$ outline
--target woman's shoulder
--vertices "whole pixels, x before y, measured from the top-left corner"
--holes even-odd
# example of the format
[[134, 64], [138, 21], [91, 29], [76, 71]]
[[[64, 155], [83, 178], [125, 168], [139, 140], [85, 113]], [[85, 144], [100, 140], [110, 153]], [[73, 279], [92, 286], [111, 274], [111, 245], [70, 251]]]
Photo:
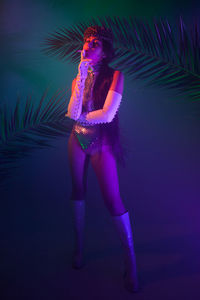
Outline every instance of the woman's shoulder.
[[123, 72], [119, 70], [113, 69], [113, 81], [123, 81], [124, 80], [124, 76]]
[[113, 76], [124, 76], [123, 72], [117, 69], [111, 68], [110, 66], [110, 69], [113, 74]]
[[124, 76], [123, 72], [119, 70], [117, 70], [115, 69], [113, 73], [113, 75], [118, 76]]
[[122, 72], [118, 70], [114, 70], [113, 75], [112, 83], [111, 84], [110, 89], [122, 94], [123, 90], [124, 80], [124, 76]]

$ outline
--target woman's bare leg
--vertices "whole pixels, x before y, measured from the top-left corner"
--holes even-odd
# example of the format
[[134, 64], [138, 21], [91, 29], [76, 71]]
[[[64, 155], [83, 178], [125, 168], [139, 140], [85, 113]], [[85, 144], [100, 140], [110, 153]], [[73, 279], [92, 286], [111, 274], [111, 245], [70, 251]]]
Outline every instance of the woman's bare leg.
[[83, 200], [85, 197], [87, 190], [87, 175], [89, 162], [89, 158], [86, 154], [82, 149], [76, 137], [72, 132], [71, 134], [68, 141], [68, 158], [70, 170], [72, 186], [72, 190], [71, 199], [74, 200]]
[[89, 159], [84, 152], [78, 142], [75, 136], [71, 134], [68, 141], [68, 155], [72, 184], [72, 192], [71, 196], [73, 212], [73, 221], [75, 237], [73, 263], [73, 267], [77, 269], [81, 268], [83, 265], [83, 246], [84, 242], [85, 208], [85, 198], [87, 187], [87, 174]]
[[138, 283], [136, 265], [136, 259], [135, 255], [131, 224], [130, 219], [129, 212], [125, 208], [120, 196], [118, 179], [116, 161], [112, 154], [109, 150], [105, 148], [101, 153], [97, 153], [91, 156], [91, 162], [98, 179], [105, 203], [111, 215], [112, 220], [118, 234], [120, 238], [124, 252], [125, 273], [124, 274], [124, 284], [126, 289], [131, 292], [138, 292]]
[[111, 215], [119, 215], [123, 214], [126, 210], [121, 198], [119, 188], [119, 183], [118, 178], [116, 161], [109, 149], [108, 147], [104, 147], [102, 153], [98, 152], [92, 155], [91, 156], [91, 163], [97, 177], [103, 197], [105, 204], [109, 211]]

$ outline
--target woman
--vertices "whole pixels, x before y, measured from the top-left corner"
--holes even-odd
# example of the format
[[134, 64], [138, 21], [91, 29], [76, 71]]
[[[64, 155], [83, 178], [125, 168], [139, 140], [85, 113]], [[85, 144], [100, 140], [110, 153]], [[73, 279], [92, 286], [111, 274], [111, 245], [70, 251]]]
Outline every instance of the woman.
[[77, 76], [72, 83], [72, 94], [69, 102], [67, 116], [75, 121], [73, 128], [68, 141], [68, 153], [72, 182], [72, 193], [71, 197], [73, 206], [74, 223], [75, 231], [75, 245], [73, 263], [73, 268], [81, 268], [83, 265], [83, 253], [85, 205], [85, 199], [87, 184], [86, 178], [89, 160], [90, 160], [98, 179], [105, 204], [108, 209], [121, 241], [124, 251], [124, 260], [125, 264], [124, 281], [125, 287], [130, 291], [135, 293], [138, 289], [138, 284], [136, 268], [136, 263], [129, 212], [124, 206], [123, 202], [120, 195], [116, 162], [123, 162], [123, 151], [120, 143], [118, 123], [118, 111], [122, 98], [124, 78], [123, 74], [119, 70], [114, 70], [108, 66], [114, 55], [112, 38], [112, 34], [108, 29], [98, 26], [90, 26], [84, 33], [84, 42]]

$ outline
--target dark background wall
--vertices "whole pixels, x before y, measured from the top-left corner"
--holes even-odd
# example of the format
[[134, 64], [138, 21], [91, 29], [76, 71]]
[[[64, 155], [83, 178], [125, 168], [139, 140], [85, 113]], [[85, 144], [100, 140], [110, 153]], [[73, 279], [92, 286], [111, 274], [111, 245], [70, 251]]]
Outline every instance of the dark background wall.
[[[132, 82], [125, 74], [125, 87], [120, 112], [121, 125], [128, 141], [129, 151], [126, 168], [119, 168], [120, 191], [125, 204], [132, 214], [138, 243], [137, 251], [141, 254], [139, 265], [143, 266], [145, 249], [158, 256], [160, 246], [165, 256], [179, 253], [180, 262], [187, 264], [184, 275], [189, 270], [193, 275], [198, 274], [199, 259], [197, 255], [200, 247], [199, 238], [199, 200], [200, 192], [199, 183], [200, 151], [199, 130], [199, 117], [196, 113], [199, 105], [177, 97], [171, 91], [148, 88], [142, 88], [142, 83]], [[200, 6], [196, 1], [101, 1], [101, 3], [93, 1], [55, 1], [7, 0], [0, 3], [2, 45], [0, 51], [2, 62], [0, 73], [1, 78], [0, 101], [13, 108], [19, 94], [23, 102], [28, 94], [32, 94], [37, 104], [46, 87], [50, 86], [49, 97], [59, 88], [70, 89], [72, 78], [77, 74], [77, 66], [45, 56], [40, 51], [39, 45], [44, 37], [58, 27], [67, 26], [91, 17], [110, 15], [125, 16], [132, 15], [150, 20], [160, 17], [166, 17], [175, 28], [179, 15], [183, 16], [186, 24], [190, 24], [195, 16], [199, 16]], [[54, 147], [35, 151], [29, 156], [20, 161], [20, 169], [14, 174], [7, 191], [2, 191], [2, 226], [5, 236], [3, 248], [5, 252], [4, 268], [6, 272], [6, 278], [10, 276], [8, 270], [12, 270], [14, 275], [10, 281], [17, 276], [16, 268], [21, 262], [16, 262], [16, 257], [22, 255], [24, 249], [48, 250], [51, 246], [57, 249], [71, 247], [71, 218], [69, 198], [71, 186], [67, 157], [67, 136], [51, 142]], [[88, 233], [91, 229], [90, 223], [95, 224], [93, 228], [103, 240], [110, 237], [110, 219], [104, 205], [96, 178], [90, 165], [88, 177]], [[177, 273], [180, 268], [179, 263], [175, 263], [170, 275]], [[155, 242], [156, 249], [147, 246], [150, 240]], [[188, 250], [193, 258], [192, 265], [189, 262]], [[66, 97], [66, 108], [70, 98]], [[29, 261], [27, 252], [25, 262]]]

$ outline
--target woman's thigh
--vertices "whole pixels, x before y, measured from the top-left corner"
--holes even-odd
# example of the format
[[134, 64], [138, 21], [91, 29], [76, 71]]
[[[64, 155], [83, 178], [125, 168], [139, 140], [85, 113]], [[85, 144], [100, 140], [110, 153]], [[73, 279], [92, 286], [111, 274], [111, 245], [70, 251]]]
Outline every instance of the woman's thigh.
[[102, 152], [98, 152], [92, 155], [91, 156], [91, 163], [97, 177], [100, 187], [102, 193], [105, 201], [108, 203], [115, 202], [120, 202], [121, 200], [119, 188], [119, 183], [118, 179], [117, 166], [115, 158], [112, 153], [109, 147], [103, 147]]
[[89, 161], [89, 157], [86, 154], [82, 149], [76, 137], [72, 132], [69, 137], [67, 148], [68, 150], [68, 157], [71, 176], [72, 184], [72, 199], [76, 200], [80, 199], [81, 200], [85, 196], [87, 189], [87, 177]]

